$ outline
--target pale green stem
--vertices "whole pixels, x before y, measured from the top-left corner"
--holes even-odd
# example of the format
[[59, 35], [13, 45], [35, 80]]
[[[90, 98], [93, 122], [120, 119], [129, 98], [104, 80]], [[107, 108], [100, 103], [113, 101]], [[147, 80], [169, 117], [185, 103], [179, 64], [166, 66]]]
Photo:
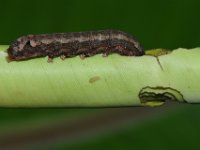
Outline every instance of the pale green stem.
[[53, 63], [48, 63], [47, 58], [38, 58], [25, 61], [17, 61], [7, 62], [5, 49], [6, 50], [7, 46], [0, 46], [0, 75], [0, 107], [72, 107], [87, 107], [93, 106], [97, 107], [104, 106], [126, 106], [149, 105], [158, 105], [167, 100], [176, 100], [181, 102], [196, 103], [200, 103], [200, 48], [190, 49], [192, 50], [182, 49], [178, 49], [168, 54], [164, 54], [160, 56], [154, 56], [146, 55], [139, 57], [135, 57], [121, 56], [117, 54], [113, 54], [103, 58], [101, 54], [82, 59], [79, 56], [65, 59], [64, 61], [59, 58], [53, 59]]

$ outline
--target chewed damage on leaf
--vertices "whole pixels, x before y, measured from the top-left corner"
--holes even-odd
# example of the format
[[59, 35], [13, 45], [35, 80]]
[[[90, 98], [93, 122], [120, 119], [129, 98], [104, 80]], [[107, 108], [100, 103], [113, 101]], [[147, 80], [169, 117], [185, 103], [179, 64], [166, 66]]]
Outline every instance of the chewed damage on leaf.
[[148, 86], [141, 89], [138, 95], [141, 102], [141, 104], [149, 106], [156, 106], [164, 104], [167, 101], [171, 101], [186, 102], [183, 96], [180, 91], [177, 90], [170, 87], [160, 87], [162, 86], [152, 87]]

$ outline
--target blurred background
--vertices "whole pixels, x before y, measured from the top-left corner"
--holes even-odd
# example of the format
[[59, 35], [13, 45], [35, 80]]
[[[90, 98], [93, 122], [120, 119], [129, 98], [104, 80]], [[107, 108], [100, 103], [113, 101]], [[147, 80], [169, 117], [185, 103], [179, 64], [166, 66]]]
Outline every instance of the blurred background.
[[[0, 149], [26, 149], [53, 150], [76, 149], [132, 149], [136, 148], [149, 149], [200, 149], [200, 105], [183, 104], [175, 103], [168, 103], [163, 106], [154, 108], [142, 107], [114, 108], [41, 108], [34, 109], [28, 108], [0, 108]], [[145, 0], [73, 0], [36, 0], [32, 1], [22, 0], [15, 1], [1, 0], [0, 7], [0, 45], [7, 45], [20, 36], [30, 34], [35, 34], [61, 32], [70, 32], [107, 29], [119, 29], [130, 33], [139, 40], [144, 49], [162, 48], [173, 49], [181, 47], [186, 48], [200, 47], [200, 21], [199, 17], [200, 13], [200, 0], [153, 0], [149, 1]]]

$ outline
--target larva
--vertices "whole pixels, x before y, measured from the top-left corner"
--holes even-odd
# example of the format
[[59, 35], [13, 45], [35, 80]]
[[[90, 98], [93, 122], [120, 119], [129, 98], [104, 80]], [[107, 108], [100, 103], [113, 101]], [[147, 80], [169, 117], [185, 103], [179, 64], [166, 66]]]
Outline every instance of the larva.
[[102, 30], [100, 31], [79, 32], [61, 33], [46, 34], [36, 35], [29, 35], [20, 37], [15, 41], [11, 44], [7, 50], [8, 54], [8, 59], [12, 61], [12, 60], [16, 61], [29, 59], [39, 57], [43, 57], [47, 56], [51, 59], [59, 56], [63, 59], [66, 57], [73, 57], [79, 55], [82, 57], [86, 57], [101, 53], [105, 56], [111, 53], [117, 53], [121, 55], [128, 56], [139, 56], [144, 55], [144, 51], [140, 45], [132, 36], [127, 33], [121, 31], [115, 30]]

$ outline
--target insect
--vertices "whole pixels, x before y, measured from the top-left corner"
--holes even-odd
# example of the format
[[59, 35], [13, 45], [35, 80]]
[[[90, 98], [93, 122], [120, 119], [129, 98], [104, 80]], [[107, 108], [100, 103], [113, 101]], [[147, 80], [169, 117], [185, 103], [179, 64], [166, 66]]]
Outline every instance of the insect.
[[15, 41], [11, 44], [7, 50], [8, 56], [9, 61], [17, 61], [30, 59], [39, 57], [43, 57], [48, 56], [50, 61], [55, 57], [59, 57], [64, 60], [66, 57], [73, 57], [78, 55], [82, 58], [92, 56], [101, 53], [105, 56], [111, 53], [117, 53], [121, 55], [128, 56], [139, 56], [144, 55], [144, 51], [140, 45], [132, 36], [127, 33], [121, 31], [115, 30], [103, 30], [99, 31], [78, 32], [60, 33], [47, 34], [35, 35], [29, 35], [20, 37]]

